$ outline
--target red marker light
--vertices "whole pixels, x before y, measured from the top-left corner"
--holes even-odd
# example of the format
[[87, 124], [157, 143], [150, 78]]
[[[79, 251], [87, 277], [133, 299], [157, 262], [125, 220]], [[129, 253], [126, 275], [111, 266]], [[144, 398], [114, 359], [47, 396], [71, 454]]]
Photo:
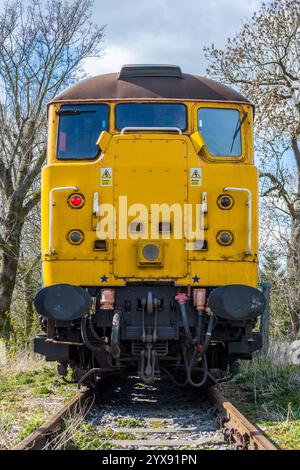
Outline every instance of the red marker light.
[[71, 207], [76, 208], [81, 208], [84, 204], [84, 200], [83, 196], [76, 194], [75, 195], [71, 195], [68, 201]]

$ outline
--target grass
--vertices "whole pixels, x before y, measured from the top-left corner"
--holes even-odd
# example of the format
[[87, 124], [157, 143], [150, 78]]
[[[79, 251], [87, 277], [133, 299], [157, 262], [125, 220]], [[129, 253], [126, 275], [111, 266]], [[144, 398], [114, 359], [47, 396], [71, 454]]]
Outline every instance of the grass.
[[103, 431], [99, 430], [91, 423], [81, 422], [76, 430], [72, 433], [71, 438], [66, 444], [63, 448], [70, 450], [109, 450], [113, 449], [113, 443], [109, 440], [131, 440], [135, 438], [135, 436], [128, 432], [119, 432], [109, 428]]
[[19, 432], [18, 437], [21, 440], [25, 439], [28, 436], [32, 433], [39, 427], [43, 424], [44, 421], [42, 419], [38, 419], [33, 417], [31, 422], [30, 422]]
[[139, 427], [143, 427], [143, 422], [144, 421], [133, 418], [118, 418], [117, 425], [119, 428], [123, 427], [134, 428]]
[[0, 367], [0, 449], [7, 449], [11, 448], [34, 431], [38, 427], [51, 415], [76, 393], [76, 388], [66, 384], [57, 376], [55, 364], [47, 363], [42, 359], [38, 358], [32, 354], [20, 354], [13, 359], [9, 360], [7, 365]]
[[[0, 449], [10, 449], [33, 432], [37, 428], [43, 424], [47, 418], [57, 410], [76, 393], [77, 387], [68, 385], [57, 376], [55, 363], [47, 363], [43, 360], [31, 354], [24, 354], [15, 357], [9, 361], [7, 365], [0, 367]], [[85, 423], [83, 415], [74, 423], [73, 419], [65, 425], [66, 432], [57, 444], [57, 448], [94, 450], [99, 449], [109, 450], [113, 447], [110, 440], [123, 440], [134, 439], [133, 433], [114, 430], [109, 428], [104, 431], [99, 430], [90, 423]], [[119, 418], [117, 426], [122, 427], [134, 428], [142, 425], [141, 421], [131, 418]]]
[[272, 440], [283, 449], [300, 449], [300, 367], [288, 364], [277, 363], [268, 358], [256, 355], [252, 362], [242, 363], [241, 372], [234, 380], [227, 385], [223, 392], [249, 419], [253, 421], [265, 430]]

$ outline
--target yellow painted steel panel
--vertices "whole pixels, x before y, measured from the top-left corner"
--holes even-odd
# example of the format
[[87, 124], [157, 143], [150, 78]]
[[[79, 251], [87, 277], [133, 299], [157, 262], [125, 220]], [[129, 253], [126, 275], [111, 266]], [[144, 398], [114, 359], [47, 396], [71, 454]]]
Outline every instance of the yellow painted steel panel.
[[[114, 152], [115, 164], [114, 201], [117, 206], [120, 197], [127, 197], [128, 208], [134, 204], [143, 204], [147, 210], [148, 225], [143, 217], [139, 218], [138, 213], [128, 218], [128, 224], [134, 220], [141, 220], [144, 225], [144, 230], [149, 232], [145, 239], [151, 243], [153, 230], [158, 237], [159, 235], [158, 224], [150, 224], [151, 204], [167, 204], [171, 206], [176, 203], [182, 208], [187, 201], [187, 145], [185, 141], [179, 138], [167, 139], [150, 139], [146, 137], [136, 138], [128, 136], [116, 141]], [[187, 253], [185, 249], [185, 239], [175, 240], [171, 233], [170, 240], [163, 240], [163, 257], [161, 266], [150, 266], [140, 267], [138, 261], [138, 242], [129, 237], [125, 240], [117, 239], [114, 243], [114, 273], [116, 277], [131, 278], [177, 278], [184, 277], [187, 272]], [[171, 223], [174, 230], [174, 221], [173, 214], [171, 214]], [[120, 221], [117, 217], [117, 231], [119, 231]], [[159, 221], [164, 221], [161, 213]], [[183, 233], [183, 219], [181, 224]]]
[[[58, 117], [56, 113], [58, 104], [49, 108], [48, 164], [43, 170], [42, 183], [42, 251], [44, 280], [46, 285], [64, 282], [80, 285], [102, 285], [102, 276], [108, 276], [107, 285], [124, 285], [128, 281], [149, 281], [162, 282], [171, 281], [179, 285], [193, 285], [193, 277], [199, 276], [199, 285], [211, 286], [238, 283], [257, 286], [258, 184], [257, 170], [253, 164], [252, 129], [252, 110], [250, 106], [234, 104], [186, 102], [189, 119], [188, 131], [183, 135], [171, 134], [128, 134], [121, 136], [114, 129], [113, 112], [110, 118], [110, 133], [113, 137], [106, 136], [107, 150], [93, 161], [57, 161], [56, 156], [57, 127]], [[204, 234], [208, 249], [204, 251], [185, 251], [185, 240], [163, 240], [163, 262], [161, 266], [141, 267], [138, 262], [138, 240], [108, 240], [107, 251], [94, 251], [94, 243], [97, 239], [93, 212], [94, 194], [98, 192], [99, 204], [116, 204], [116, 229], [120, 226], [119, 196], [126, 196], [128, 205], [144, 203], [149, 213], [151, 204], [200, 204], [205, 196], [207, 203]], [[240, 109], [241, 114], [246, 110], [249, 114], [243, 126], [243, 159], [232, 159], [212, 158], [204, 153], [205, 149], [194, 145], [190, 137], [197, 129], [197, 110], [199, 106], [232, 107]], [[72, 190], [54, 192], [53, 221], [52, 233], [54, 254], [49, 253], [49, 195], [52, 188], [76, 186], [85, 199], [85, 206], [80, 209], [72, 209], [67, 203]], [[251, 256], [246, 254], [248, 241], [248, 195], [244, 192], [229, 192], [235, 201], [231, 210], [221, 210], [217, 203], [218, 198], [224, 191], [225, 186], [250, 189], [252, 196]], [[233, 245], [226, 247], [217, 243], [217, 235], [220, 230], [230, 230], [234, 236]], [[67, 241], [68, 231], [79, 228], [84, 234], [84, 242], [76, 247]], [[200, 177], [192, 180], [194, 169], [199, 170]], [[127, 222], [132, 222], [136, 217], [132, 214]], [[149, 222], [149, 242], [151, 242], [151, 227]], [[106, 169], [112, 178], [107, 178]], [[103, 215], [97, 219], [103, 221]]]

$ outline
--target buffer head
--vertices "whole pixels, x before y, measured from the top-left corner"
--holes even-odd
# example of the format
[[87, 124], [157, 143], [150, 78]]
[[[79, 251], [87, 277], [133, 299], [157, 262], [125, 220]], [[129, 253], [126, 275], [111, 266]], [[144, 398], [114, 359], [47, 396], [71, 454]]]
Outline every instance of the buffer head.
[[40, 315], [49, 319], [60, 321], [70, 321], [84, 317], [91, 309], [92, 299], [89, 293], [81, 287], [67, 284], [59, 284], [44, 288], [38, 292], [35, 298], [35, 308]]
[[217, 317], [229, 320], [248, 320], [255, 319], [264, 312], [266, 304], [265, 298], [261, 291], [252, 287], [244, 285], [229, 285], [215, 288], [209, 296], [207, 304], [211, 310]]

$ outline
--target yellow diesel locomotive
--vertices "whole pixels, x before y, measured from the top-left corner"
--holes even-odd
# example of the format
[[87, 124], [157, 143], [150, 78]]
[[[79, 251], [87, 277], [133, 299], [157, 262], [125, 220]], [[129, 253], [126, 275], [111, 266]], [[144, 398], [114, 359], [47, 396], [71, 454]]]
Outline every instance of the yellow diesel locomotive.
[[70, 366], [75, 381], [94, 383], [99, 376], [111, 374], [138, 374], [148, 384], [160, 375], [169, 375], [178, 383], [201, 387], [210, 380], [222, 380], [236, 370], [237, 359], [251, 359], [252, 353], [261, 347], [261, 334], [255, 331], [255, 324], [265, 308], [265, 296], [257, 289], [258, 245], [258, 173], [253, 161], [253, 107], [246, 98], [228, 87], [206, 78], [182, 73], [180, 67], [168, 65], [125, 65], [118, 74], [107, 74], [88, 79], [70, 87], [49, 104], [48, 160], [42, 175], [42, 245], [43, 287], [34, 299], [43, 331], [35, 340], [35, 351], [58, 363], [59, 375], [66, 376]]

